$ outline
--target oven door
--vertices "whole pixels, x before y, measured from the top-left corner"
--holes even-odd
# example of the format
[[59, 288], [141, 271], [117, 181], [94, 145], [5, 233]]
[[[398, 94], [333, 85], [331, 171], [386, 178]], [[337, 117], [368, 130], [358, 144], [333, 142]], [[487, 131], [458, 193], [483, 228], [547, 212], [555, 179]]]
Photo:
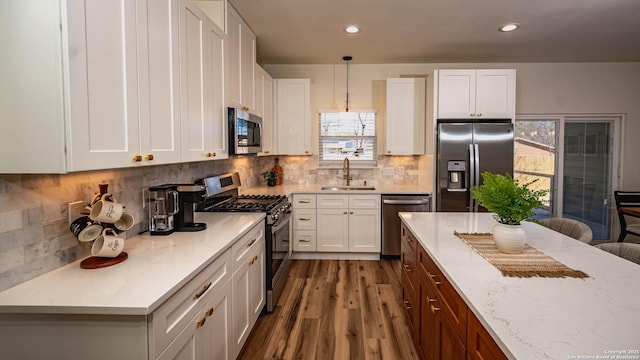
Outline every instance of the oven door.
[[267, 311], [272, 312], [275, 305], [284, 285], [289, 265], [290, 249], [290, 240], [291, 212], [288, 212], [268, 229], [267, 248], [267, 259], [266, 263], [267, 269]]

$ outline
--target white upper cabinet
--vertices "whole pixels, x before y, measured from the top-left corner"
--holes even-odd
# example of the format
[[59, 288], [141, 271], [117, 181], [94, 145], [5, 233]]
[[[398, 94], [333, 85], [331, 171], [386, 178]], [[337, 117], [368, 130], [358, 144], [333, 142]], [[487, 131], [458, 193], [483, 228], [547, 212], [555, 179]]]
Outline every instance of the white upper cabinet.
[[477, 70], [435, 70], [435, 76], [437, 87], [437, 119], [513, 119], [515, 115], [515, 81], [516, 73], [514, 69], [479, 69]]
[[266, 71], [256, 64], [255, 75], [255, 114], [262, 117], [262, 152], [257, 155], [271, 155], [275, 153], [274, 148], [274, 139], [273, 104], [273, 81], [271, 76]]
[[208, 159], [221, 159], [228, 158], [226, 113], [224, 103], [224, 57], [225, 35], [206, 15], [202, 10], [189, 0], [181, 0], [181, 7], [182, 14], [180, 24], [182, 108], [182, 161], [200, 161]]
[[389, 155], [411, 155], [424, 154], [425, 150], [425, 103], [426, 99], [425, 94], [425, 78], [388, 78], [387, 83], [386, 114], [385, 125], [385, 147], [384, 154]]
[[311, 147], [311, 123], [310, 100], [310, 79], [274, 79], [275, 97], [275, 109], [274, 114], [276, 133], [276, 146], [278, 154], [293, 155], [310, 155], [313, 153]]
[[255, 84], [256, 42], [256, 36], [233, 7], [229, 6], [227, 20], [227, 66], [226, 70], [227, 80], [227, 102], [228, 106], [242, 108], [246, 111], [253, 113], [255, 112], [255, 92], [254, 88]]

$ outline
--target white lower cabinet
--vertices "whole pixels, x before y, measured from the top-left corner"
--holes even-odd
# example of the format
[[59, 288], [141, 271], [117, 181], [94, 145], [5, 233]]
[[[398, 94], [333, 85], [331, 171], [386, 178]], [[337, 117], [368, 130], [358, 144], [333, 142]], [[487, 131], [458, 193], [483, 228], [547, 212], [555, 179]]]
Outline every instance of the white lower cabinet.
[[380, 208], [380, 195], [331, 195], [317, 194], [317, 252], [360, 252], [375, 253], [380, 252], [381, 241], [380, 232], [381, 221]]
[[316, 238], [316, 194], [294, 194], [292, 204], [292, 215], [293, 241], [292, 248], [294, 252], [316, 252], [317, 247]]
[[211, 359], [234, 359], [231, 325], [231, 292], [232, 282], [228, 279], [221, 288], [206, 298], [206, 303], [189, 322], [187, 326], [157, 359], [159, 360], [188, 360]]
[[233, 324], [233, 358], [237, 357], [259, 315], [264, 307], [266, 301], [265, 254], [264, 224], [259, 224], [231, 248], [234, 260], [234, 272], [232, 278], [232, 288], [233, 308], [232, 312]]

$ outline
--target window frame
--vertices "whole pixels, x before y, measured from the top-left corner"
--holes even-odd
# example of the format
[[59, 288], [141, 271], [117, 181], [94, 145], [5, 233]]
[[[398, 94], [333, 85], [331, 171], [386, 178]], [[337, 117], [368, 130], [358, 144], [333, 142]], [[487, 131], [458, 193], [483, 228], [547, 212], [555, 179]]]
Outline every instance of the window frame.
[[374, 113], [374, 135], [360, 136], [356, 135], [352, 136], [323, 136], [321, 127], [322, 118], [322, 114], [327, 113], [346, 113], [348, 112], [341, 109], [319, 109], [317, 112], [318, 136], [318, 168], [342, 168], [344, 159], [336, 160], [323, 160], [323, 141], [333, 138], [341, 140], [358, 140], [360, 139], [373, 140], [373, 155], [371, 159], [362, 160], [352, 154], [346, 154], [345, 157], [349, 158], [351, 168], [376, 168], [378, 160], [378, 130], [380, 124], [377, 110], [369, 108], [370, 109], [350, 109], [348, 113]]

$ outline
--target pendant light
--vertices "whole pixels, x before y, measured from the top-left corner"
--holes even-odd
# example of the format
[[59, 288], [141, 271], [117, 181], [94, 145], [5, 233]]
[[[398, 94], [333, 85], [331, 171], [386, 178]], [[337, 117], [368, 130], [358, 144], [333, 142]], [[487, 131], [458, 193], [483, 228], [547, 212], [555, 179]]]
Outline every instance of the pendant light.
[[352, 56], [344, 56], [343, 59], [346, 63], [346, 96], [345, 111], [349, 113], [349, 61], [352, 60]]

